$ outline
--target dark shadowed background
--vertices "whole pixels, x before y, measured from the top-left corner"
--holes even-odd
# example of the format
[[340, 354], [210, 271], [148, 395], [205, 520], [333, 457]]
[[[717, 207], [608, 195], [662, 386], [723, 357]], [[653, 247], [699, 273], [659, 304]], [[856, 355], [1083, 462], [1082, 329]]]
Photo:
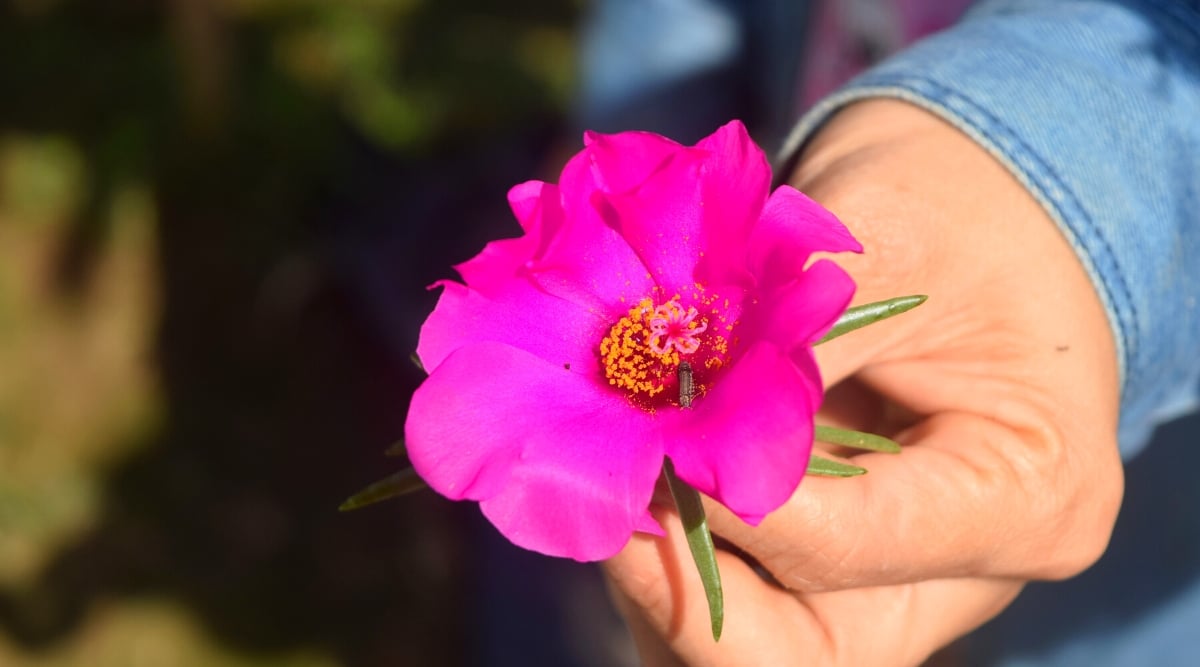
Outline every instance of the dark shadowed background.
[[[422, 376], [408, 361], [421, 321], [437, 297], [423, 289], [494, 236], [515, 234], [503, 196], [513, 183], [550, 172], [572, 91], [577, 3], [559, 1], [305, 0], [21, 0], [0, 4], [0, 665], [172, 666], [177, 665], [487, 665], [488, 610], [507, 563], [480, 554], [508, 552], [470, 507], [423, 494], [346, 515], [335, 510], [344, 497], [403, 465], [382, 452], [402, 434], [407, 398]], [[552, 625], [543, 629], [546, 645], [569, 641]], [[518, 563], [558, 569], [576, 577], [573, 563]], [[562, 611], [548, 600], [545, 617], [564, 624]]]

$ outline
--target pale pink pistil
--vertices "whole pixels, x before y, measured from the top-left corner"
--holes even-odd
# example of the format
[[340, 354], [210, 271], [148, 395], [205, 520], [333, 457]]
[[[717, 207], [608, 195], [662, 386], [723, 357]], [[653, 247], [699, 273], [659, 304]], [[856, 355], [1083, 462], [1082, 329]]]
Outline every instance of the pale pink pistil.
[[673, 348], [683, 355], [689, 355], [696, 352], [701, 343], [699, 335], [707, 329], [707, 323], [697, 320], [700, 313], [693, 307], [684, 308], [674, 299], [655, 308], [648, 321], [649, 331], [647, 342], [649, 348], [657, 354], [664, 355], [669, 353]]

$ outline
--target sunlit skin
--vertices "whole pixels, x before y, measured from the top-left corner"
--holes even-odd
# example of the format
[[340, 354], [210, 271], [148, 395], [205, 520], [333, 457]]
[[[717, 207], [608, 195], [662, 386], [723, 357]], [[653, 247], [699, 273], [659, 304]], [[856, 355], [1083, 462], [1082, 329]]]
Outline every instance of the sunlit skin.
[[870, 453], [855, 458], [871, 472], [852, 481], [807, 477], [788, 503], [751, 528], [712, 502], [707, 505], [711, 528], [773, 575], [770, 582], [737, 554], [718, 551], [725, 593], [726, 625], [719, 644], [712, 639], [704, 594], [673, 511], [654, 507], [668, 539], [638, 535], [604, 567], [646, 665], [918, 665], [938, 648], [995, 615], [1015, 597], [1025, 580], [1068, 578], [1093, 563], [1106, 547], [1122, 494], [1122, 471], [1116, 444], [1118, 373], [1112, 336], [1102, 306], [1075, 254], [1045, 212], [1007, 171], [969, 138], [925, 112], [899, 101], [860, 102], [837, 115], [807, 148], [790, 182], [835, 212], [865, 246], [865, 254], [840, 260], [859, 285], [855, 304], [911, 293], [931, 295], [922, 308], [816, 348], [829, 393], [817, 421], [890, 435], [906, 446], [900, 456]]

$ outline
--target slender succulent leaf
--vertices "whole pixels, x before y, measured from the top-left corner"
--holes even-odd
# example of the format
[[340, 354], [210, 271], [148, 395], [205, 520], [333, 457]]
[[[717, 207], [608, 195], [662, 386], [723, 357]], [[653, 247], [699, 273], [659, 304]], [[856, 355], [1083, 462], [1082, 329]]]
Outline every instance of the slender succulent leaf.
[[402, 495], [426, 488], [426, 483], [416, 474], [414, 469], [410, 467], [393, 474], [386, 478], [370, 485], [345, 501], [339, 507], [339, 511], [349, 511]]
[[888, 453], [898, 453], [902, 451], [900, 445], [894, 441], [885, 437], [869, 433], [819, 425], [815, 427], [814, 438], [818, 441], [857, 449]]
[[861, 467], [843, 463], [824, 458], [819, 456], [813, 455], [810, 459], [807, 469], [807, 474], [812, 475], [835, 477], [850, 477], [862, 475], [867, 473], [866, 469]]
[[911, 295], [867, 304], [848, 309], [838, 320], [830, 331], [814, 344], [818, 345], [855, 330], [908, 311], [924, 303], [928, 297], [924, 295]]

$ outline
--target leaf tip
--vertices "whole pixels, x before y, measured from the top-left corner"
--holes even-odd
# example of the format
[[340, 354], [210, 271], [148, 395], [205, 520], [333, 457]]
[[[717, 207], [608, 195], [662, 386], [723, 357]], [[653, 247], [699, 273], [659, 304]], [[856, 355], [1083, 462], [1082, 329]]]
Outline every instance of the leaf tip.
[[337, 509], [342, 512], [354, 510], [392, 498], [410, 493], [427, 487], [426, 483], [418, 476], [414, 469], [410, 467], [393, 474], [386, 478], [370, 485], [341, 503]]

